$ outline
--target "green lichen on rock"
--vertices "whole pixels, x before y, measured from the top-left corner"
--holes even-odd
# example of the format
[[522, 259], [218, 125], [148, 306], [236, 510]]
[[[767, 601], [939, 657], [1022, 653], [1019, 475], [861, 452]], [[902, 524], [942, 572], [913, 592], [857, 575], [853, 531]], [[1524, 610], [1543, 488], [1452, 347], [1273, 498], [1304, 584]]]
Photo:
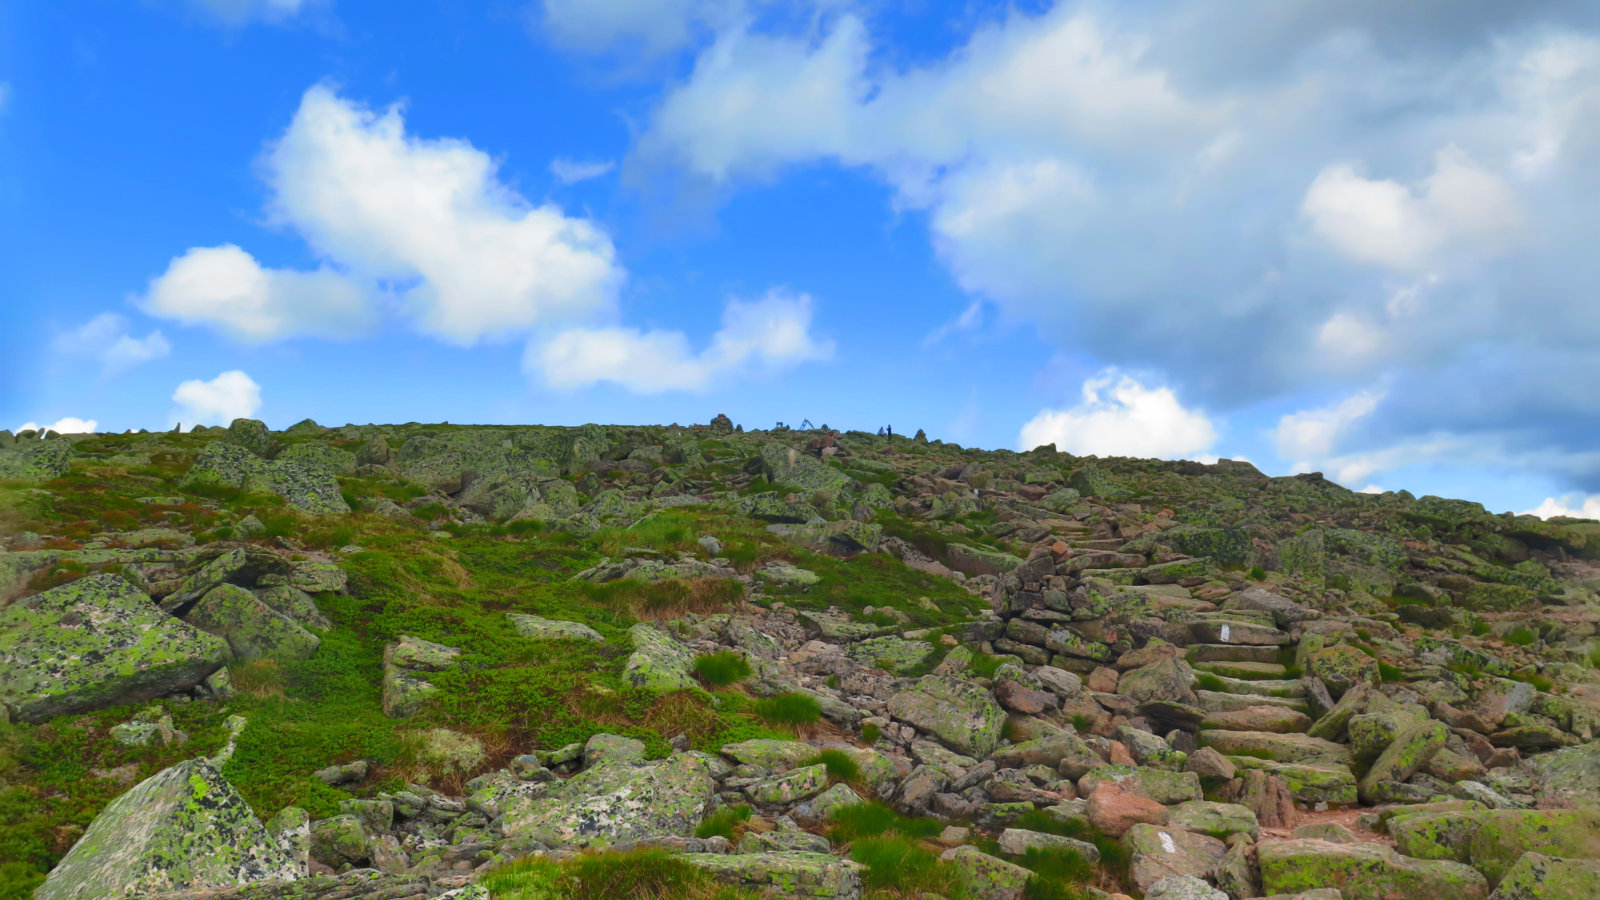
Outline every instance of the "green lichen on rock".
[[1448, 734], [1444, 724], [1430, 720], [1409, 728], [1398, 735], [1380, 755], [1359, 782], [1360, 793], [1365, 798], [1372, 798], [1383, 782], [1404, 782], [1429, 762], [1435, 753], [1444, 747]]
[[1347, 900], [1415, 900], [1419, 898], [1450, 898], [1454, 900], [1486, 900], [1490, 887], [1482, 875], [1472, 867], [1451, 861], [1411, 859], [1378, 844], [1346, 844], [1304, 839], [1261, 842], [1256, 846], [1263, 891], [1268, 894], [1289, 894], [1321, 888], [1337, 888]]
[[741, 887], [758, 889], [776, 897], [823, 898], [827, 900], [853, 900], [861, 895], [859, 865], [821, 852], [791, 851], [758, 853], [723, 854], [701, 853], [684, 854], [681, 858], [686, 862], [709, 872], [720, 882]]
[[321, 631], [331, 628], [332, 624], [317, 606], [315, 599], [301, 589], [285, 585], [256, 588], [253, 592], [257, 599], [276, 612], [306, 628]]
[[279, 845], [242, 799], [206, 759], [184, 761], [145, 780], [108, 805], [34, 894], [36, 900], [95, 900], [135, 896], [154, 892], [217, 887], [296, 878], [302, 871], [293, 854]]
[[310, 659], [320, 646], [320, 639], [292, 619], [276, 611], [249, 591], [231, 584], [222, 584], [208, 591], [185, 616], [185, 621], [201, 630], [221, 637], [228, 642], [231, 662], [246, 662], [263, 658], [273, 658], [286, 661]]
[[1472, 864], [1487, 877], [1491, 884], [1497, 884], [1523, 853], [1532, 852], [1569, 858], [1600, 859], [1600, 811], [1592, 808], [1580, 810], [1497, 810], [1483, 814], [1480, 826], [1473, 835], [1469, 852]]
[[460, 653], [458, 649], [412, 636], [402, 636], [398, 642], [387, 646], [384, 656], [382, 707], [385, 713], [393, 718], [413, 715], [438, 689], [424, 677], [429, 673], [440, 672], [453, 666]]
[[761, 780], [746, 787], [745, 792], [752, 802], [761, 806], [777, 806], [789, 804], [815, 796], [828, 786], [829, 774], [826, 766], [822, 763], [798, 768], [784, 774]]
[[527, 638], [544, 641], [551, 640], [574, 640], [604, 643], [603, 637], [592, 628], [579, 622], [547, 619], [529, 614], [508, 613], [507, 617], [520, 635]]
[[1468, 864], [1472, 862], [1470, 850], [1472, 839], [1481, 825], [1484, 817], [1484, 809], [1473, 809], [1402, 816], [1390, 820], [1387, 826], [1388, 833], [1394, 838], [1397, 849], [1406, 856], [1424, 859], [1444, 859]]
[[986, 756], [997, 746], [1005, 721], [1005, 714], [990, 692], [972, 682], [948, 676], [930, 675], [919, 679], [913, 689], [896, 694], [887, 702], [890, 715], [931, 735], [956, 752], [978, 758]]
[[1588, 900], [1600, 896], [1600, 861], [1587, 859], [1566, 859], [1530, 852], [1522, 855], [1507, 873], [1491, 896], [1491, 900]]
[[193, 687], [221, 666], [229, 650], [225, 641], [163, 614], [148, 598], [119, 576], [104, 574], [90, 576], [18, 601], [0, 611], [0, 704], [11, 707], [18, 721], [35, 722], [112, 705], [136, 703]]
[[768, 480], [775, 485], [786, 485], [807, 493], [823, 491], [841, 492], [850, 486], [852, 479], [842, 471], [799, 449], [768, 442], [762, 447], [761, 456], [762, 469]]
[[1169, 811], [1168, 822], [1171, 826], [1225, 840], [1229, 835], [1244, 834], [1254, 839], [1260, 831], [1256, 814], [1247, 806], [1201, 800], [1193, 800], [1178, 804]]
[[625, 679], [635, 686], [663, 692], [699, 688], [692, 674], [694, 655], [688, 648], [653, 626], [640, 622], [629, 629], [629, 636], [635, 649], [626, 662], [623, 673]]
[[1018, 900], [1023, 894], [1032, 873], [1027, 869], [990, 855], [971, 845], [964, 845], [945, 851], [940, 859], [951, 865], [968, 897], [974, 900]]
[[720, 753], [738, 763], [766, 770], [785, 771], [816, 756], [817, 748], [804, 742], [757, 738], [722, 746]]
[[246, 491], [269, 493], [282, 497], [291, 507], [308, 514], [344, 514], [350, 511], [334, 475], [330, 472], [291, 461], [281, 461], [265, 459], [235, 444], [214, 441], [203, 449], [183, 481], [184, 486], [218, 485]]
[[551, 847], [602, 846], [609, 843], [672, 836], [688, 837], [701, 820], [716, 787], [712, 775], [727, 765], [698, 752], [678, 754], [655, 764], [618, 759], [603, 760], [564, 781], [556, 782], [535, 796], [518, 796], [506, 800], [502, 808], [502, 828], [509, 837], [529, 837]]
[[0, 481], [18, 481], [30, 483], [42, 483], [65, 475], [69, 472], [72, 455], [72, 445], [69, 441], [56, 437], [43, 439], [31, 438], [18, 440], [11, 446], [0, 448]]

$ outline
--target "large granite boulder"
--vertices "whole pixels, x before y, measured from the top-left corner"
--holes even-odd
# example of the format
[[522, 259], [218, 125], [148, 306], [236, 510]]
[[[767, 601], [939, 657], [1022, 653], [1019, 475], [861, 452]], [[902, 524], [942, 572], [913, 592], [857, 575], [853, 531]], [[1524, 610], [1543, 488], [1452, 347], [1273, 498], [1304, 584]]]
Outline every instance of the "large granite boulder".
[[1263, 841], [1257, 847], [1263, 890], [1268, 894], [1286, 894], [1326, 887], [1338, 888], [1346, 900], [1415, 900], [1419, 898], [1450, 898], [1456, 900], [1484, 900], [1490, 892], [1484, 876], [1470, 866], [1451, 861], [1410, 859], [1381, 844], [1346, 844], [1310, 839]]
[[115, 705], [137, 703], [193, 687], [219, 668], [228, 656], [228, 643], [162, 613], [146, 595], [118, 576], [98, 573], [23, 599], [0, 611], [0, 704], [11, 708], [17, 721], [39, 722], [62, 715]]
[[0, 480], [41, 483], [69, 473], [73, 446], [69, 441], [58, 438], [41, 439], [25, 438], [17, 441], [9, 447], [0, 448]]
[[185, 621], [201, 630], [221, 637], [229, 643], [231, 662], [246, 662], [262, 658], [273, 658], [288, 661], [309, 659], [320, 647], [320, 639], [292, 619], [274, 610], [249, 590], [230, 584], [222, 584], [208, 591], [185, 616]]
[[610, 843], [674, 836], [688, 837], [699, 823], [715, 791], [714, 775], [726, 769], [726, 764], [704, 753], [680, 753], [658, 762], [647, 762], [623, 756], [605, 757], [567, 780], [554, 782], [534, 796], [520, 795], [506, 799], [502, 806], [502, 828], [508, 836], [530, 838], [551, 847], [603, 846]]
[[948, 676], [928, 675], [919, 679], [913, 689], [895, 694], [888, 702], [888, 712], [895, 718], [931, 735], [954, 751], [977, 758], [985, 757], [997, 747], [1005, 721], [1005, 711], [987, 690], [972, 681]]
[[730, 854], [696, 853], [683, 855], [682, 860], [713, 874], [718, 881], [743, 888], [767, 891], [775, 896], [835, 900], [859, 897], [861, 890], [859, 864], [824, 853], [800, 851], [779, 851], [775, 852]]
[[695, 656], [688, 648], [654, 626], [639, 622], [628, 630], [635, 649], [625, 663], [623, 675], [628, 681], [636, 686], [664, 692], [699, 687], [691, 672]]
[[115, 800], [101, 813], [33, 895], [38, 900], [106, 900], [174, 890], [231, 887], [248, 883], [295, 880], [302, 871], [293, 853], [279, 845], [241, 797], [205, 758], [185, 761], [152, 776]]
[[217, 442], [208, 445], [200, 452], [183, 482], [185, 486], [202, 485], [217, 485], [255, 492], [272, 493], [284, 498], [293, 509], [310, 514], [341, 514], [350, 512], [333, 472], [298, 462], [266, 459], [236, 444]]
[[384, 712], [391, 717], [406, 717], [415, 713], [438, 690], [426, 677], [431, 673], [441, 672], [453, 667], [460, 653], [459, 649], [411, 636], [402, 636], [397, 642], [385, 647], [382, 704]]

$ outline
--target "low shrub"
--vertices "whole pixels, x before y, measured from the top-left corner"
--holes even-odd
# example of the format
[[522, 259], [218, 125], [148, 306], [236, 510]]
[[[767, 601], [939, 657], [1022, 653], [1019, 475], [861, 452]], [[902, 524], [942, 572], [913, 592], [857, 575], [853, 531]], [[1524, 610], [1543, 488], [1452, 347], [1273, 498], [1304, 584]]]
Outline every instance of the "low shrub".
[[859, 765], [850, 754], [843, 750], [832, 749], [821, 751], [815, 756], [803, 762], [803, 767], [820, 764], [825, 766], [831, 779], [848, 782], [859, 781], [861, 776]]
[[770, 724], [794, 727], [815, 723], [821, 719], [821, 705], [815, 698], [802, 693], [786, 693], [758, 701], [754, 707], [756, 715]]
[[753, 810], [747, 805], [721, 807], [708, 815], [696, 829], [695, 836], [702, 839], [720, 835], [736, 843], [737, 838], [742, 831], [741, 826], [750, 819]]
[[752, 667], [742, 654], [729, 650], [698, 656], [693, 665], [693, 671], [706, 684], [716, 687], [723, 687], [731, 685], [750, 677], [753, 673]]

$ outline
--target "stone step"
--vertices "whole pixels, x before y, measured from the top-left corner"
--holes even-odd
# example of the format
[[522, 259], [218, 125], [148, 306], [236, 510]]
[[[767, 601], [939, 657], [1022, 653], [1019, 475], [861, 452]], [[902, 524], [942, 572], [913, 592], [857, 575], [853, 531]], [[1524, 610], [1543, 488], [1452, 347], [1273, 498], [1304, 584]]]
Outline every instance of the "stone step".
[[1212, 610], [1173, 617], [1172, 622], [1183, 624], [1206, 623], [1248, 624], [1275, 627], [1275, 622], [1270, 613], [1250, 610]]
[[1349, 746], [1310, 737], [1304, 734], [1229, 730], [1202, 730], [1197, 733], [1198, 746], [1210, 747], [1225, 755], [1268, 759], [1280, 762], [1313, 765], [1349, 766], [1351, 755]]
[[1304, 712], [1273, 705], [1258, 705], [1235, 710], [1208, 713], [1201, 723], [1201, 728], [1207, 730], [1265, 732], [1285, 734], [1303, 734], [1312, 722], [1311, 717]]
[[1068, 541], [1069, 546], [1075, 551], [1116, 551], [1127, 542], [1121, 538], [1093, 539], [1073, 538]]
[[1282, 680], [1288, 673], [1286, 667], [1275, 662], [1220, 661], [1201, 661], [1192, 663], [1192, 667], [1198, 671], [1207, 671], [1221, 676], [1249, 681]]
[[1185, 649], [1190, 663], [1220, 661], [1253, 662], [1271, 663], [1278, 661], [1279, 649], [1273, 645], [1221, 644], [1191, 644]]
[[1300, 680], [1247, 680], [1218, 675], [1212, 675], [1221, 681], [1225, 693], [1301, 699], [1306, 696], [1306, 689]]
[[1336, 807], [1356, 806], [1359, 800], [1357, 782], [1348, 766], [1330, 763], [1309, 764], [1287, 763], [1247, 756], [1228, 756], [1238, 769], [1263, 770], [1280, 778], [1296, 801], [1308, 806], [1323, 803]]
[[1196, 692], [1199, 707], [1208, 713], [1233, 711], [1258, 706], [1269, 706], [1310, 714], [1310, 706], [1304, 699], [1228, 693], [1201, 690]]
[[1272, 625], [1247, 622], [1203, 620], [1190, 622], [1187, 627], [1194, 640], [1205, 643], [1285, 646], [1294, 642], [1291, 636]]

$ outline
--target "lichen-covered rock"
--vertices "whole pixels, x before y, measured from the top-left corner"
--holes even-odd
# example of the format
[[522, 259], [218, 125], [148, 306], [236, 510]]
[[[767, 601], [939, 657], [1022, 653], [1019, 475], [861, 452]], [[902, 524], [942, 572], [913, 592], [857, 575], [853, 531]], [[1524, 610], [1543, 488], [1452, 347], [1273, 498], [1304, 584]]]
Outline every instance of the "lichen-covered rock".
[[1167, 877], [1152, 884], [1145, 895], [1145, 900], [1228, 900], [1229, 895], [1225, 892], [1213, 887], [1200, 878], [1189, 875]]
[[528, 837], [551, 847], [590, 846], [668, 836], [689, 836], [701, 820], [715, 789], [714, 776], [725, 764], [698, 752], [677, 754], [657, 763], [639, 763], [622, 760], [604, 760], [564, 781], [554, 782], [538, 796], [510, 798], [502, 807], [502, 828], [509, 837]]
[[1542, 854], [1530, 852], [1522, 855], [1498, 885], [1490, 900], [1588, 900], [1600, 896], [1600, 861], [1557, 858]]
[[817, 756], [817, 748], [804, 742], [757, 738], [722, 746], [720, 752], [737, 763], [773, 771], [785, 771]]
[[247, 418], [236, 418], [231, 422], [222, 438], [222, 442], [239, 447], [262, 459], [269, 460], [275, 457], [281, 449], [273, 437], [267, 425], [263, 421]]
[[405, 717], [414, 714], [438, 689], [424, 677], [427, 673], [440, 672], [455, 665], [455, 659], [461, 654], [458, 649], [412, 636], [402, 636], [397, 642], [385, 648], [382, 704], [385, 713], [392, 717]]
[[1234, 756], [1229, 759], [1240, 770], [1259, 770], [1280, 780], [1295, 800], [1305, 804], [1325, 803], [1334, 806], [1354, 806], [1358, 801], [1358, 788], [1355, 776], [1347, 765], [1325, 761], [1320, 761], [1308, 764], [1278, 762], [1246, 756]]
[[119, 576], [99, 573], [18, 601], [0, 611], [0, 706], [10, 707], [17, 721], [38, 722], [62, 715], [115, 705], [136, 703], [193, 687], [221, 666], [229, 650], [225, 641], [165, 615], [148, 598]]
[[1469, 853], [1470, 863], [1486, 876], [1490, 884], [1497, 884], [1523, 853], [1532, 852], [1568, 858], [1600, 859], [1600, 809], [1589, 808], [1577, 810], [1495, 810], [1483, 814], [1479, 827], [1472, 837]]
[[1349, 760], [1349, 749], [1343, 745], [1304, 735], [1220, 730], [1206, 730], [1198, 733], [1199, 745], [1211, 747], [1228, 756], [1248, 756], [1280, 762], [1316, 765], [1324, 763], [1346, 764]]
[[353, 475], [358, 465], [355, 454], [320, 442], [310, 441], [291, 445], [274, 457], [280, 462], [292, 462], [312, 469], [324, 471], [334, 475]]
[[31, 439], [24, 438], [11, 445], [0, 449], [0, 480], [42, 483], [69, 473], [72, 454], [72, 443], [61, 438]]
[[1600, 807], [1600, 740], [1533, 756], [1522, 763], [1521, 768], [1538, 783], [1542, 791], [1581, 806]]
[[1202, 800], [1192, 800], [1176, 805], [1170, 810], [1168, 824], [1174, 827], [1225, 840], [1233, 834], [1244, 834], [1253, 839], [1260, 833], [1256, 815], [1250, 808], [1239, 804], [1213, 802]]
[[1187, 664], [1178, 658], [1168, 657], [1156, 660], [1123, 673], [1118, 682], [1118, 693], [1128, 697], [1137, 703], [1167, 701], [1193, 705], [1197, 699], [1192, 686], [1194, 676]]
[[219, 485], [250, 491], [277, 494], [297, 510], [310, 514], [344, 514], [350, 511], [332, 472], [291, 461], [277, 461], [264, 458], [234, 444], [215, 442], [202, 449], [184, 480], [185, 485]]
[[1357, 785], [1363, 797], [1372, 798], [1383, 782], [1404, 782], [1430, 761], [1435, 753], [1444, 746], [1448, 733], [1444, 724], [1429, 720], [1406, 730], [1395, 738], [1372, 765]]
[[818, 795], [794, 807], [788, 814], [800, 824], [810, 826], [819, 826], [831, 820], [839, 809], [863, 802], [861, 797], [847, 784], [839, 783]]
[[274, 658], [288, 661], [310, 659], [320, 646], [320, 639], [293, 620], [271, 608], [249, 591], [231, 584], [222, 584], [207, 592], [185, 616], [185, 621], [201, 630], [221, 637], [228, 642], [231, 662], [246, 662], [262, 658]]
[[575, 640], [604, 643], [603, 637], [591, 627], [579, 622], [547, 619], [529, 614], [508, 613], [507, 617], [520, 635], [537, 640]]
[[206, 759], [193, 759], [178, 764], [145, 780], [112, 802], [96, 819], [33, 895], [38, 900], [95, 900], [130, 897], [162, 891], [232, 886], [244, 883], [296, 879], [302, 871], [292, 853], [280, 847], [244, 801]]
[[179, 616], [209, 591], [221, 584], [232, 584], [244, 587], [256, 585], [275, 576], [283, 576], [288, 570], [288, 562], [271, 551], [253, 547], [233, 547], [210, 559], [183, 578], [178, 587], [160, 601], [160, 608]]
[[1098, 864], [1100, 857], [1099, 849], [1092, 843], [1064, 836], [1015, 828], [1007, 828], [998, 836], [997, 845], [1002, 853], [1012, 856], [1022, 856], [1030, 849], [1053, 850], [1063, 850], [1075, 853], [1089, 864]]
[[860, 865], [825, 853], [789, 850], [772, 852], [727, 854], [701, 853], [683, 854], [681, 860], [709, 872], [720, 882], [741, 887], [757, 889], [778, 897], [821, 898], [828, 900], [854, 900], [861, 895]]
[[1114, 782], [1125, 790], [1165, 805], [1201, 799], [1202, 791], [1198, 775], [1190, 772], [1178, 772], [1137, 766], [1109, 765], [1093, 769], [1079, 779], [1078, 787], [1081, 794], [1087, 796], [1093, 793], [1096, 786], [1103, 782]]
[[971, 900], [1021, 900], [1031, 874], [1029, 870], [985, 853], [970, 844], [946, 850], [940, 857], [952, 866]]
[[1450, 861], [1411, 859], [1377, 844], [1343, 844], [1317, 840], [1262, 841], [1257, 847], [1263, 890], [1269, 894], [1286, 894], [1326, 887], [1338, 888], [1347, 900], [1416, 900], [1420, 898], [1450, 898], [1454, 900], [1484, 900], [1490, 892], [1484, 876], [1470, 866]]
[[362, 864], [370, 859], [372, 844], [360, 817], [352, 813], [345, 813], [312, 823], [310, 827], [310, 857], [323, 865], [339, 870], [347, 866]]
[[827, 464], [818, 458], [807, 454], [795, 448], [770, 443], [763, 446], [761, 460], [765, 475], [771, 483], [785, 485], [809, 494], [821, 491], [842, 491], [850, 485], [852, 479], [842, 471]]
[[931, 735], [956, 752], [979, 758], [986, 756], [997, 746], [1005, 721], [1004, 711], [989, 692], [973, 682], [949, 676], [929, 675], [918, 680], [914, 688], [894, 695], [888, 702], [888, 712], [895, 718]]
[[1128, 829], [1121, 840], [1130, 860], [1130, 877], [1141, 891], [1148, 891], [1155, 883], [1167, 878], [1186, 875], [1206, 879], [1226, 853], [1226, 845], [1219, 839], [1174, 828], [1148, 824], [1137, 824]]
[[629, 636], [635, 649], [624, 666], [623, 677], [635, 686], [663, 692], [699, 688], [692, 674], [694, 654], [685, 646], [650, 624], [640, 623], [629, 628]]
[[1473, 837], [1481, 826], [1485, 811], [1480, 805], [1477, 809], [1446, 811], [1397, 816], [1387, 823], [1387, 831], [1395, 840], [1396, 847], [1403, 855], [1423, 859], [1445, 859], [1468, 864], [1472, 862], [1470, 849]]
[[290, 619], [305, 628], [324, 631], [334, 626], [321, 611], [314, 598], [301, 589], [287, 585], [256, 588], [253, 592], [259, 600], [274, 611]]
[[778, 806], [787, 805], [816, 795], [828, 786], [829, 777], [826, 765], [816, 764], [795, 769], [787, 773], [758, 781], [745, 787], [745, 793], [753, 803], [762, 806]]

